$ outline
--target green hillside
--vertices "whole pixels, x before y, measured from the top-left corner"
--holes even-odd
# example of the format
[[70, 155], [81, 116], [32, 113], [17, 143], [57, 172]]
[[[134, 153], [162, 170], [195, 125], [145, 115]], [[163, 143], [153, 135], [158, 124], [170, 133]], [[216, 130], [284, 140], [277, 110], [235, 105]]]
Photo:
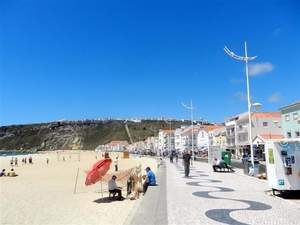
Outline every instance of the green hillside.
[[[128, 141], [130, 144], [130, 140], [126, 131], [124, 121], [120, 120], [94, 121], [87, 120], [89, 121], [84, 121], [68, 122], [70, 121], [36, 124], [20, 125], [4, 126], [0, 127], [0, 151], [30, 151], [30, 152], [54, 150], [72, 150], [76, 149], [85, 150], [95, 150], [96, 147], [100, 145], [107, 144], [114, 140]], [[162, 120], [142, 120], [142, 122], [136, 122], [128, 121], [127, 124], [133, 141], [143, 141], [152, 136], [157, 136], [160, 129], [165, 130], [170, 129], [170, 125]], [[172, 130], [179, 128], [183, 125], [190, 126], [190, 121], [172, 121]]]

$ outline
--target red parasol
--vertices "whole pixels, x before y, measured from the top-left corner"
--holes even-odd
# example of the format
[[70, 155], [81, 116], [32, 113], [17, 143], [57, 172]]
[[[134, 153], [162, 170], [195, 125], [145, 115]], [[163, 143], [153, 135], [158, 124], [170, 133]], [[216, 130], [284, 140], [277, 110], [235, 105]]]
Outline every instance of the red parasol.
[[94, 184], [100, 180], [101, 180], [103, 176], [107, 173], [110, 168], [110, 165], [112, 161], [111, 158], [104, 158], [95, 163], [89, 171], [87, 172], [85, 184], [86, 186]]

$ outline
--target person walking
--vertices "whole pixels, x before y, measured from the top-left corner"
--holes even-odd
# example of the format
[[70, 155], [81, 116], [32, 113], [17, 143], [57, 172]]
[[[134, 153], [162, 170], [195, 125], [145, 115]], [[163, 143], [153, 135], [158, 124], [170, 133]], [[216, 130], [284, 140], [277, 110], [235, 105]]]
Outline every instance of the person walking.
[[185, 169], [185, 177], [184, 175], [185, 179], [187, 177], [189, 177], [190, 167], [191, 164], [192, 166], [192, 157], [189, 153], [187, 149], [185, 149], [182, 160], [182, 163]]
[[16, 156], [14, 161], [15, 163], [15, 167], [19, 166], [18, 165], [18, 160]]
[[116, 173], [118, 170], [118, 156], [117, 156], [114, 162], [115, 168]]

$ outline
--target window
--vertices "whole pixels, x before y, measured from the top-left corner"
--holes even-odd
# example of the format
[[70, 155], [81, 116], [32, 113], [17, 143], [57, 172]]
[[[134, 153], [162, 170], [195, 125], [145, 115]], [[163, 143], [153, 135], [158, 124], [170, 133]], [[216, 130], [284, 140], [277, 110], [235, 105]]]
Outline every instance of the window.
[[296, 120], [298, 119], [298, 112], [294, 112], [293, 115], [293, 119]]
[[300, 133], [299, 130], [295, 130], [295, 138], [299, 138], [300, 137]]
[[290, 119], [289, 115], [285, 115], [285, 121], [290, 121]]
[[263, 127], [268, 127], [268, 122], [263, 122]]
[[287, 131], [287, 138], [291, 138], [291, 131]]

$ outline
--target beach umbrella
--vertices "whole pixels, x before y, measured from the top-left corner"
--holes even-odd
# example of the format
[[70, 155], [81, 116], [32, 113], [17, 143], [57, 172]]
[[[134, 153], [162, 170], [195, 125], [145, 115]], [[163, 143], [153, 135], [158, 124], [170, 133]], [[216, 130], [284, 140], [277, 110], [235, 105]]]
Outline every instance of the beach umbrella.
[[107, 173], [110, 168], [110, 165], [112, 161], [110, 158], [104, 158], [95, 163], [88, 172], [87, 171], [85, 185], [88, 186], [94, 184], [100, 180], [101, 180], [103, 176]]

